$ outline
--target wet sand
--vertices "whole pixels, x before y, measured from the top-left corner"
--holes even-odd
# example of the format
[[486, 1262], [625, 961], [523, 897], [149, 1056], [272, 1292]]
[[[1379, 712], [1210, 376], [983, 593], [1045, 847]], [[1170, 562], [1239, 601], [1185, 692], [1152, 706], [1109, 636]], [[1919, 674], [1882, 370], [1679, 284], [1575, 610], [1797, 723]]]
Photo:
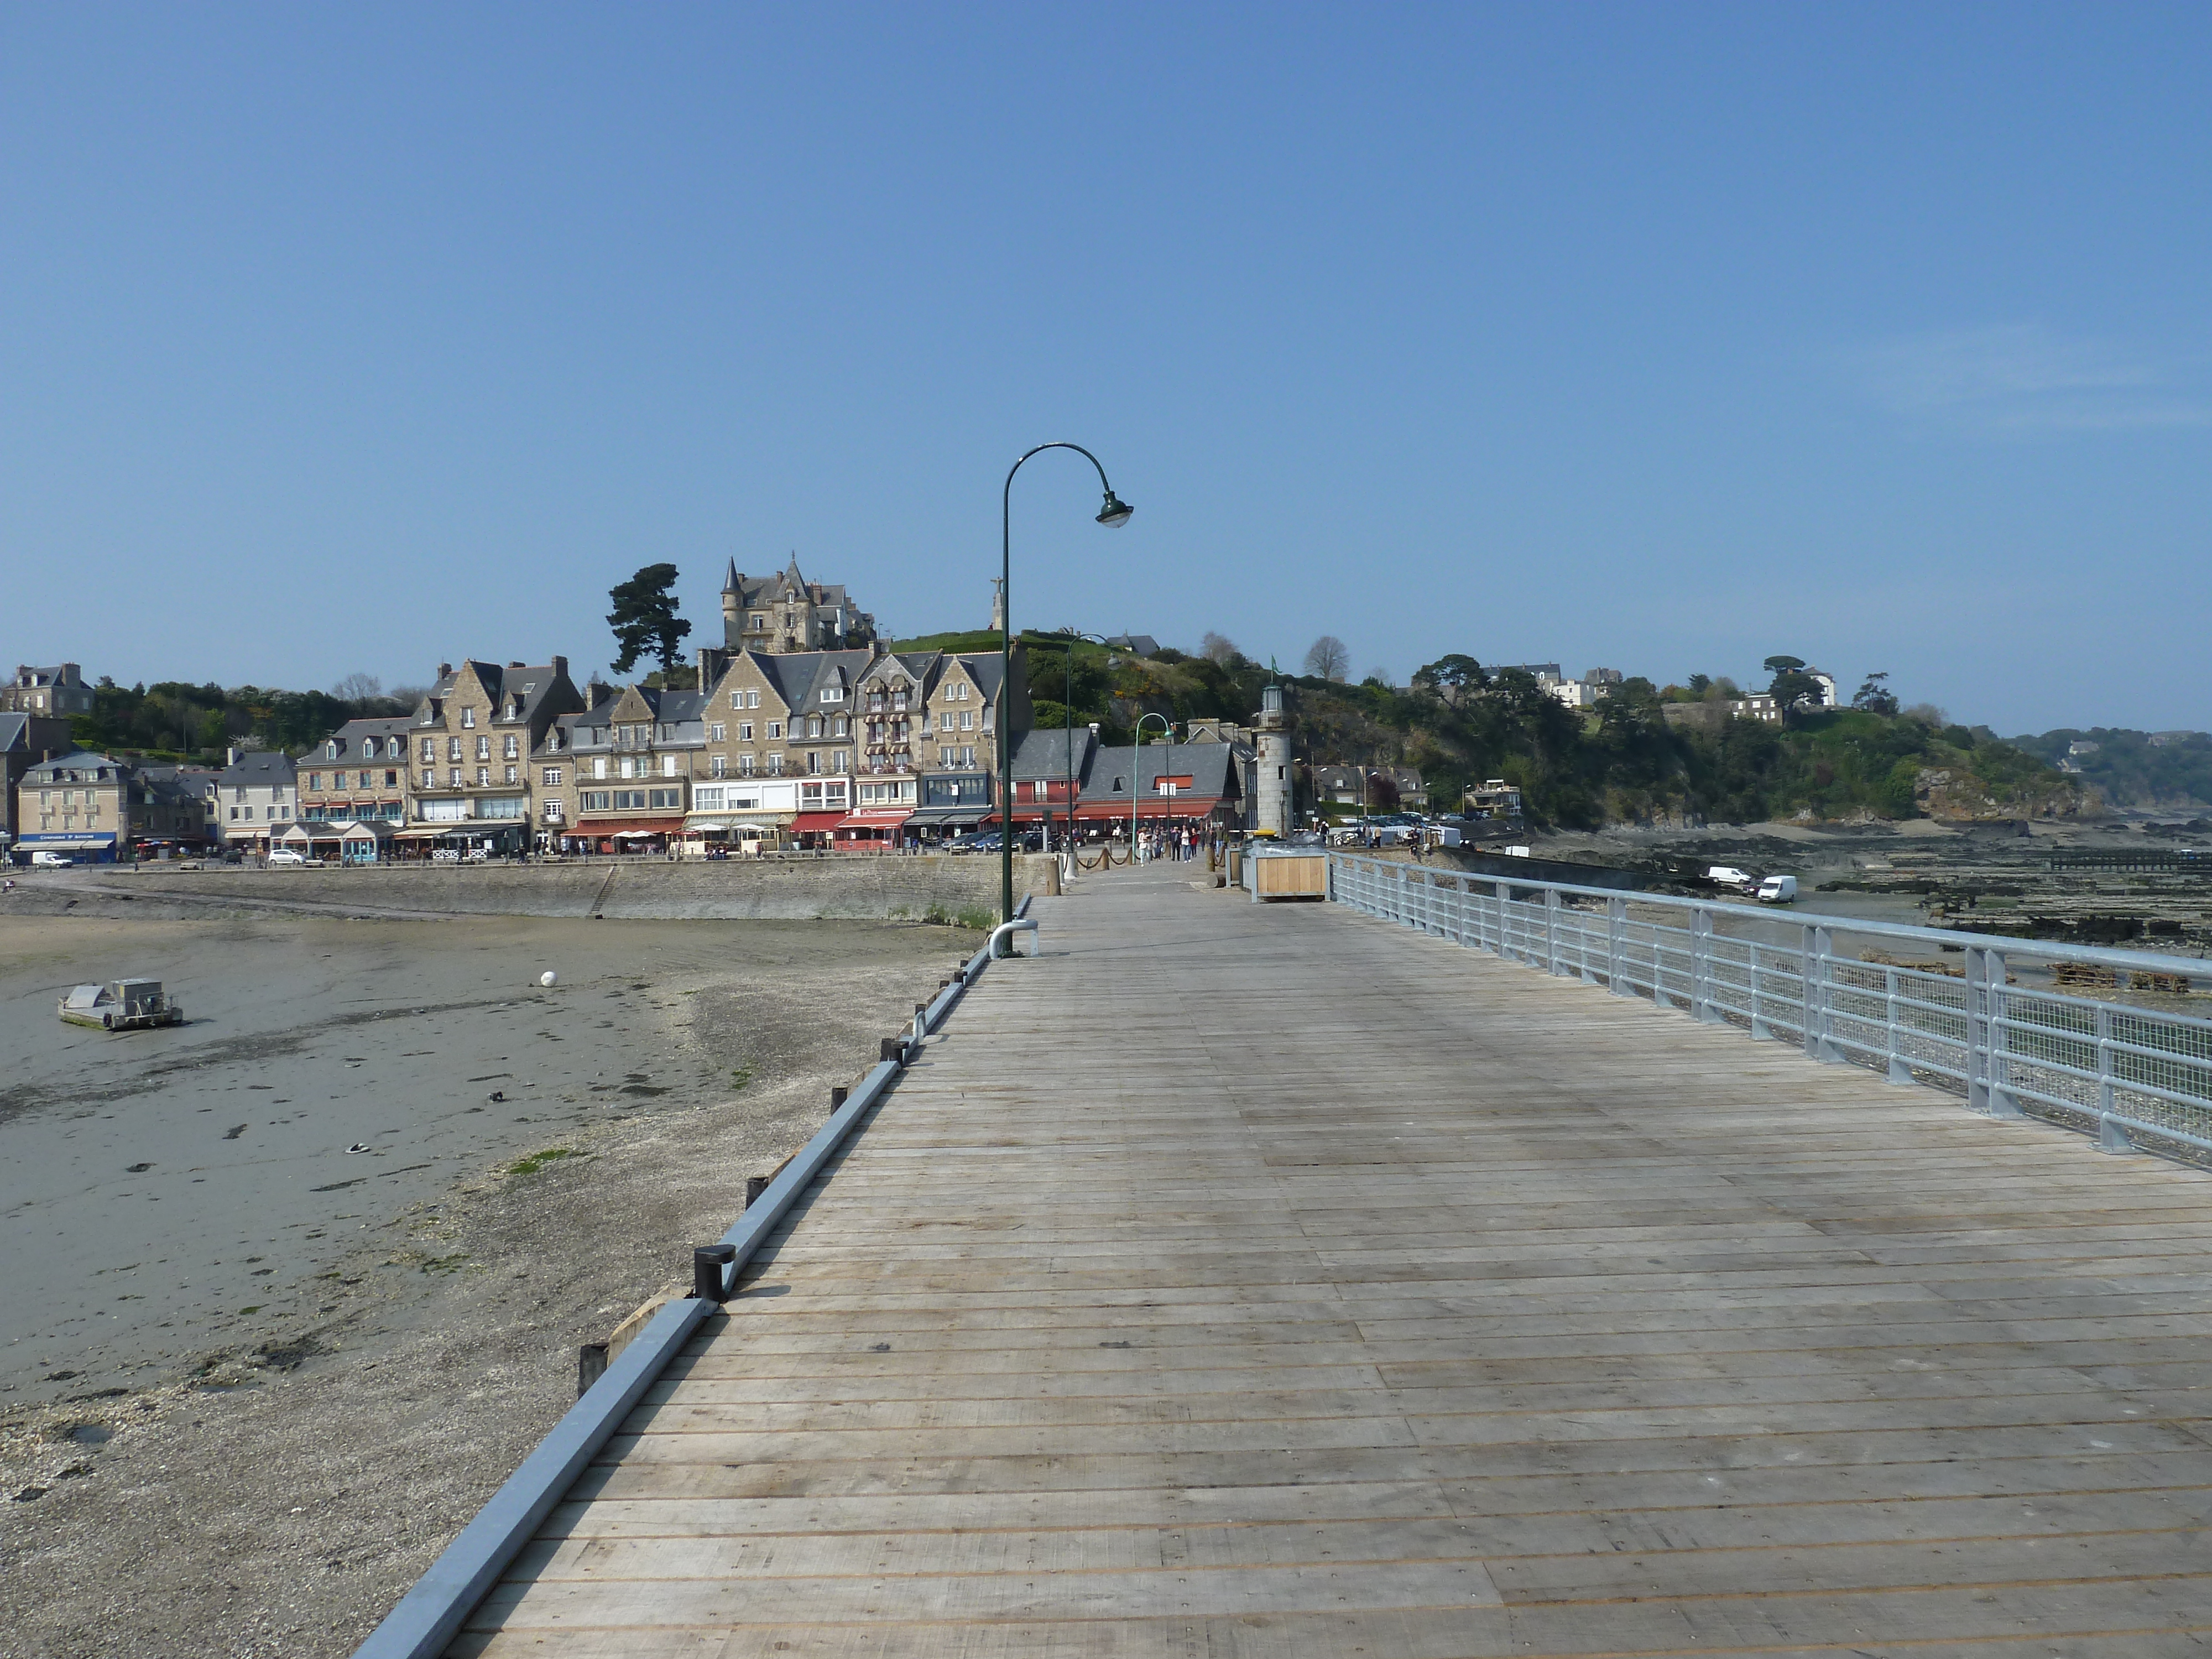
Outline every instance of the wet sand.
[[[307, 919], [188, 921], [0, 915], [0, 1655], [346, 1652], [574, 1397], [574, 1354], [659, 1287], [687, 1273], [690, 1245], [717, 1236], [742, 1202], [744, 1176], [769, 1168], [819, 1126], [828, 1087], [866, 1069], [876, 1043], [975, 942], [951, 928], [864, 922], [629, 921], [491, 917], [441, 922]], [[161, 977], [187, 1010], [186, 1026], [117, 1036], [60, 1024], [53, 1003], [68, 983], [128, 975]]]

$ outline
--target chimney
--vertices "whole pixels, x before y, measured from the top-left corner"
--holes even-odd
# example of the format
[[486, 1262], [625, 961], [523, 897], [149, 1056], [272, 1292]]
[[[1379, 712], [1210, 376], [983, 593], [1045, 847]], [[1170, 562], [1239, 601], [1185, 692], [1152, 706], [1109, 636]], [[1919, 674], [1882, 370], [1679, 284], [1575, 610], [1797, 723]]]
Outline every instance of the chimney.
[[234, 766], [239, 763], [240, 752], [235, 746], [226, 747], [225, 758], [227, 766]]
[[563, 655], [556, 654], [550, 658], [550, 665], [554, 676], [557, 678], [566, 678], [568, 672], [568, 659]]
[[442, 681], [453, 674], [453, 665], [449, 663], [442, 662], [438, 665], [437, 679]]
[[528, 665], [520, 660], [509, 661], [506, 665], [509, 669], [522, 669]]

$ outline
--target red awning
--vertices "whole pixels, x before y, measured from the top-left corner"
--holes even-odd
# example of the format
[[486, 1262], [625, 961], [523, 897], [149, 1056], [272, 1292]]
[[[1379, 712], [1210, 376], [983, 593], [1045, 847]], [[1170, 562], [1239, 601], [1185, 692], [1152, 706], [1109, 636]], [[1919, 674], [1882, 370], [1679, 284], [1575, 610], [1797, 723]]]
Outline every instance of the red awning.
[[832, 830], [848, 816], [842, 811], [828, 811], [802, 812], [797, 815], [791, 827], [792, 832], [799, 834], [817, 833]]
[[[554, 832], [566, 835], [604, 837], [625, 833], [652, 835], [677, 834], [683, 830], [684, 820], [680, 817], [653, 818], [580, 818], [573, 827]], [[479, 827], [473, 824], [456, 827]]]
[[[1149, 796], [1138, 798], [1137, 814], [1139, 820], [1164, 818], [1191, 819], [1206, 817], [1218, 804], [1220, 798], [1182, 794], [1172, 796]], [[1117, 803], [1097, 801], [1077, 804], [1074, 815], [1079, 821], [1127, 821], [1131, 816], [1130, 804], [1126, 799]]]
[[914, 809], [906, 807], [886, 809], [867, 809], [856, 811], [840, 819], [836, 827], [840, 830], [866, 829], [887, 830], [897, 828], [913, 815]]

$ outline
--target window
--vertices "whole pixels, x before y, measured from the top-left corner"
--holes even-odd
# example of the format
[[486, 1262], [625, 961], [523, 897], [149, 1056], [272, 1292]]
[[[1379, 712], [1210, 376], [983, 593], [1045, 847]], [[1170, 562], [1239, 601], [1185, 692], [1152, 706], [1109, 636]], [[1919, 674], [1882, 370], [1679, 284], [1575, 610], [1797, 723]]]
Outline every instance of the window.
[[972, 747], [963, 747], [961, 751], [961, 765], [966, 768], [973, 768], [975, 763], [975, 750]]
[[840, 775], [850, 771], [850, 750], [839, 750], [832, 754], [832, 771]]
[[519, 781], [519, 768], [514, 765], [506, 765], [503, 769], [503, 781], [507, 784], [516, 784]]
[[783, 734], [782, 722], [775, 720], [767, 721], [766, 736], [769, 740], [780, 739]]
[[488, 787], [490, 782], [490, 769], [487, 766], [480, 766], [476, 769], [476, 782], [478, 787]]
[[592, 775], [594, 779], [605, 779], [608, 775], [606, 757], [593, 757]]
[[543, 805], [543, 819], [549, 823], [559, 823], [563, 821], [564, 814], [563, 804], [559, 799], [548, 799]]
[[549, 766], [544, 769], [542, 774], [543, 783], [549, 787], [560, 787], [563, 781], [563, 768]]
[[748, 751], [741, 754], [738, 758], [738, 775], [742, 777], [750, 777], [755, 775], [756, 766], [756, 757], [754, 753]]
[[981, 713], [980, 729], [987, 732], [994, 730], [994, 708], [987, 706]]
[[426, 769], [421, 774], [419, 787], [423, 789], [433, 789], [436, 787], [436, 773], [433, 770]]
[[471, 729], [476, 726], [475, 710], [471, 708], [465, 708], [462, 712], [461, 724], [465, 729]]
[[374, 759], [379, 757], [379, 740], [373, 737], [363, 739], [362, 751], [364, 758]]
[[726, 741], [726, 726], [720, 724], [715, 724], [709, 726], [709, 742], [720, 743]]
[[751, 613], [750, 624], [751, 628], [757, 630], [764, 629], [767, 624], [767, 617], [765, 613]]
[[840, 714], [831, 720], [830, 736], [842, 738], [849, 736], [850, 727], [848, 717]]
[[693, 792], [693, 808], [698, 811], [722, 811], [726, 793], [722, 787], [711, 786], [697, 786]]
[[448, 738], [447, 757], [449, 763], [459, 761], [462, 757], [462, 740], [457, 736]]
[[326, 747], [326, 758], [334, 760], [338, 757], [340, 751], [340, 744], [333, 738], [328, 744]]
[[973, 729], [973, 710], [962, 710], [959, 715], [959, 728], [964, 731]]
[[746, 705], [748, 708], [761, 707], [760, 692], [757, 690], [750, 690], [746, 692]]
[[769, 753], [768, 769], [769, 775], [781, 775], [785, 769], [785, 754], [781, 750]]
[[617, 790], [613, 793], [615, 810], [641, 810], [647, 805], [647, 792], [640, 790]]
[[399, 773], [395, 769], [386, 769], [383, 775], [384, 787], [387, 788], [397, 788], [399, 784]]
[[510, 733], [504, 737], [502, 750], [502, 758], [507, 760], [518, 759], [519, 754], [519, 739], [517, 734]]
[[673, 778], [680, 775], [679, 766], [679, 757], [672, 753], [661, 756], [661, 775], [665, 778]]
[[819, 738], [823, 733], [823, 718], [818, 714], [808, 717], [806, 735], [811, 738]]
[[580, 794], [580, 811], [605, 811], [611, 809], [612, 792], [599, 791], [586, 791]]
[[716, 754], [710, 758], [710, 775], [719, 778], [726, 775], [727, 769], [727, 757], [721, 754]]
[[619, 757], [618, 773], [622, 778], [630, 778], [637, 776], [638, 757], [629, 755]]
[[680, 788], [659, 788], [647, 792], [650, 807], [659, 809], [680, 809], [682, 805], [682, 792]]
[[425, 737], [420, 740], [420, 757], [422, 763], [428, 765], [434, 763], [436, 758], [435, 743], [434, 738]]
[[830, 686], [823, 689], [820, 694], [820, 702], [825, 705], [839, 703], [844, 702], [844, 692], [842, 687]]
[[750, 743], [754, 741], [754, 732], [753, 722], [744, 721], [738, 724], [738, 738], [740, 742]]
[[[323, 787], [321, 775], [318, 773], [310, 773], [308, 776], [307, 787], [312, 791], [319, 792]], [[334, 787], [343, 787], [341, 783]], [[342, 778], [343, 775], [337, 775]]]
[[448, 787], [457, 789], [462, 787], [462, 771], [458, 766], [449, 769], [448, 777]]
[[819, 751], [809, 751], [805, 757], [805, 770], [810, 775], [818, 775], [821, 769]]

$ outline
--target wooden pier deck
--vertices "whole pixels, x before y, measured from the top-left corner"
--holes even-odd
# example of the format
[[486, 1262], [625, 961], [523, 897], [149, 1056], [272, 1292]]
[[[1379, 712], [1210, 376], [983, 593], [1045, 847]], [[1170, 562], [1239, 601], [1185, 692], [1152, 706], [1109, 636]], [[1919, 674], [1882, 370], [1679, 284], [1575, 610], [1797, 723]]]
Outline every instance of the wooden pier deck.
[[793, 1219], [744, 1291], [671, 1371], [470, 1621], [456, 1654], [962, 1659], [1737, 1654], [1909, 1654], [1942, 1659], [2164, 1659], [2212, 1641], [2212, 1177], [2040, 1127], [1978, 1120], [1952, 1102], [1328, 907], [1258, 905], [1182, 884], [1188, 866], [1104, 879], [1041, 906], [1044, 959], [994, 967]]

